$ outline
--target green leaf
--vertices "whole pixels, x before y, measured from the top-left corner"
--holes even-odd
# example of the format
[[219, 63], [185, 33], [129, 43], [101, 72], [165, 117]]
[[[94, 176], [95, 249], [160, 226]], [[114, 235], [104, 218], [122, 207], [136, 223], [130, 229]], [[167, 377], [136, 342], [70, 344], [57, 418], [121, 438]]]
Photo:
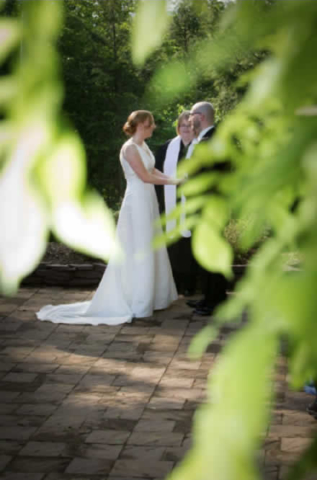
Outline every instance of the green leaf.
[[10, 103], [18, 93], [18, 84], [16, 81], [16, 79], [11, 76], [7, 76], [0, 79], [0, 105], [6, 105]]
[[153, 248], [157, 249], [167, 245], [174, 243], [179, 240], [182, 236], [182, 232], [185, 230], [192, 230], [198, 223], [200, 219], [198, 215], [193, 215], [186, 218], [182, 224], [178, 224], [175, 228], [168, 232], [169, 233], [164, 232], [160, 235], [156, 235], [152, 243]]
[[80, 197], [83, 191], [86, 179], [85, 156], [83, 145], [77, 136], [72, 133], [67, 133], [60, 139], [52, 153], [47, 159], [43, 159], [39, 166], [39, 175], [43, 189], [50, 202], [53, 206], [61, 202], [70, 201]]
[[68, 199], [64, 202], [59, 202], [54, 207], [52, 214], [53, 230], [55, 234], [61, 241], [70, 246], [87, 254], [106, 260], [112, 255], [119, 258], [121, 254], [120, 247], [115, 240], [115, 224], [112, 216], [101, 197], [94, 193], [87, 193], [81, 202], [72, 199]]
[[211, 187], [215, 185], [218, 179], [218, 173], [205, 173], [198, 175], [193, 178], [188, 180], [185, 184], [178, 188], [178, 195], [179, 197], [183, 194], [188, 197], [200, 194], [203, 192], [208, 191]]
[[207, 325], [209, 326], [204, 327], [200, 332], [196, 334], [190, 344], [188, 351], [188, 355], [190, 359], [195, 360], [199, 359], [204, 353], [207, 349], [211, 342], [216, 339], [218, 333], [218, 329], [211, 325]]
[[224, 274], [226, 277], [231, 278], [232, 274], [231, 268], [233, 257], [233, 253], [230, 246], [211, 225], [205, 222], [201, 222], [196, 227], [193, 236], [193, 249], [195, 256], [201, 265], [207, 270]]
[[148, 56], [162, 43], [164, 34], [168, 26], [170, 19], [167, 9], [167, 4], [166, 0], [140, 0], [139, 2], [132, 33], [132, 52], [133, 60], [136, 65], [142, 65]]
[[[213, 369], [208, 382], [208, 397], [206, 402], [196, 411], [193, 435], [193, 447], [190, 453], [185, 458], [173, 471], [170, 479], [175, 480], [207, 479], [228, 480], [259, 480], [259, 476], [254, 459], [259, 446], [259, 442], [268, 420], [272, 389], [271, 380], [278, 344], [273, 334], [251, 325], [235, 336], [225, 348]], [[252, 350], [252, 361], [250, 361], [250, 354]], [[218, 432], [212, 436], [211, 432]]]
[[48, 215], [43, 201], [31, 184], [28, 173], [28, 165], [25, 157], [20, 150], [6, 165], [0, 176], [0, 203], [2, 207], [0, 211], [0, 231], [4, 233], [0, 237], [0, 290], [5, 294], [11, 294], [16, 290], [21, 279], [31, 271], [44, 253], [47, 239], [47, 231]]
[[166, 225], [167, 222], [174, 219], [179, 220], [181, 216], [184, 212], [188, 215], [196, 212], [203, 207], [206, 203], [206, 196], [199, 196], [192, 198], [186, 199], [185, 206], [180, 202], [176, 205], [176, 207], [167, 215], [163, 213], [156, 223], [159, 224]]
[[56, 39], [60, 32], [62, 26], [63, 14], [63, 1], [53, 1], [49, 0], [38, 2], [38, 0], [28, 0], [25, 5], [25, 14], [23, 17], [24, 22], [28, 28], [28, 32], [37, 37], [37, 36], [42, 37], [42, 42], [46, 38], [53, 42]]
[[209, 222], [219, 230], [223, 229], [227, 223], [229, 219], [229, 211], [228, 206], [225, 200], [218, 196], [214, 195], [205, 201], [205, 206], [203, 210], [203, 217], [204, 221]]
[[20, 29], [18, 24], [16, 20], [2, 19], [0, 21], [0, 62], [2, 62], [10, 52], [17, 44], [20, 37]]
[[[160, 105], [172, 101], [176, 95], [184, 94], [186, 92], [192, 87], [196, 77], [195, 72], [191, 71], [190, 66], [180, 61], [176, 61], [165, 66], [158, 70], [153, 79], [150, 86], [153, 95], [157, 96], [156, 100]], [[155, 1], [159, 2], [162, 0], [145, 0], [148, 1]]]

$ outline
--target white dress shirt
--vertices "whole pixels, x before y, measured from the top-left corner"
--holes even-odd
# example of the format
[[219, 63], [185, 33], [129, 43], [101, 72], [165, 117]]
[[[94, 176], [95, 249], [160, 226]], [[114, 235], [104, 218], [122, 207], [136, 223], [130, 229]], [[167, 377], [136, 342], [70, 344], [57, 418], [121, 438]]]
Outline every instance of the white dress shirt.
[[215, 128], [213, 124], [212, 126], [209, 126], [200, 132], [197, 138], [197, 141], [200, 142], [201, 140], [208, 131], [214, 128]]

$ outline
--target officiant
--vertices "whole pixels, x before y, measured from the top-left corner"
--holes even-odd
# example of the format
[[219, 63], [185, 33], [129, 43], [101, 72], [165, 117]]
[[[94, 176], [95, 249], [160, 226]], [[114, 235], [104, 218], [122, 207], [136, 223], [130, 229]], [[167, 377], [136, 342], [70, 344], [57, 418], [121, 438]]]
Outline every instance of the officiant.
[[[176, 128], [177, 136], [167, 142], [159, 147], [155, 155], [156, 163], [155, 167], [167, 175], [176, 177], [176, 173], [178, 162], [185, 158], [189, 158], [191, 153], [194, 141], [194, 133], [189, 121], [190, 111], [184, 111], [179, 115]], [[191, 248], [191, 231], [184, 229], [182, 232], [182, 237], [178, 242], [173, 244], [168, 247], [168, 251], [175, 281], [178, 292], [186, 296], [191, 295], [195, 292], [197, 264], [193, 256]], [[177, 194], [177, 186], [165, 185], [163, 186], [156, 186], [158, 201], [161, 215], [163, 212], [167, 215], [174, 209], [178, 201]], [[166, 222], [166, 231], [169, 232], [175, 228], [177, 219]], [[180, 201], [184, 204], [186, 200], [183, 196]], [[183, 221], [180, 217], [179, 221]]]

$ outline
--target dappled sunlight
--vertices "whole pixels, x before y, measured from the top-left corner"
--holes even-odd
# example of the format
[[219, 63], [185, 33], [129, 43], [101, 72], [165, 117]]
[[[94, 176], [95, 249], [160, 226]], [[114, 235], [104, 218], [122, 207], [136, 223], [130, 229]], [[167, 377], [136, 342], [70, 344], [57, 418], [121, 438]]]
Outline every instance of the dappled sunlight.
[[[227, 394], [222, 400], [222, 415], [208, 419], [214, 429], [221, 418], [241, 441], [246, 442], [245, 427], [226, 406], [232, 391], [241, 380], [248, 384], [250, 378], [245, 375], [246, 367], [240, 366], [241, 377], [228, 379], [221, 374], [221, 354], [230, 336], [234, 338], [244, 323], [223, 326], [214, 338], [209, 337], [205, 352], [190, 361], [187, 352], [193, 338], [209, 322], [195, 319], [181, 298], [170, 309], [155, 313], [151, 319], [135, 319], [132, 324], [119, 327], [57, 324], [36, 321], [35, 312], [44, 299], [53, 303], [87, 299], [92, 295], [90, 290], [68, 290], [57, 288], [39, 289], [22, 289], [11, 299], [0, 298], [1, 364], [2, 416], [8, 427], [0, 427], [0, 438], [6, 441], [12, 460], [6, 468], [7, 472], [20, 472], [23, 467], [34, 473], [38, 462], [44, 462], [43, 457], [53, 459], [48, 464], [51, 472], [61, 471], [76, 473], [85, 466], [85, 475], [94, 475], [96, 471], [133, 478], [146, 473], [148, 478], [157, 478], [158, 471], [166, 475], [181, 460], [192, 445], [191, 429], [195, 412], [200, 412], [197, 418], [204, 423], [203, 411], [198, 408], [216, 402], [220, 393], [215, 377], [219, 375]], [[300, 430], [302, 441], [299, 450], [310, 443], [316, 424], [303, 411], [310, 399], [307, 394], [288, 391], [286, 384], [287, 365], [285, 357], [278, 357], [275, 378], [276, 401], [270, 427], [259, 454], [260, 467], [268, 473], [272, 471], [272, 458], [276, 473], [285, 458], [295, 458], [291, 446], [286, 446], [291, 434]], [[232, 357], [232, 361], [249, 362], [249, 349], [245, 348], [244, 357]], [[251, 395], [245, 406], [246, 411], [255, 408]], [[219, 441], [219, 437], [208, 436], [208, 444]]]

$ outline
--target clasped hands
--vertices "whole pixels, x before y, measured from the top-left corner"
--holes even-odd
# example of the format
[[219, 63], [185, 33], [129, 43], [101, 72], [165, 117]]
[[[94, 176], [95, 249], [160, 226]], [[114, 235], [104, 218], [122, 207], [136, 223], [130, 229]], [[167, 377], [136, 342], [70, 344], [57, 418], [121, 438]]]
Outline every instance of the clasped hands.
[[188, 175], [186, 174], [184, 175], [180, 178], [174, 178], [172, 179], [173, 181], [172, 185], [180, 186], [184, 184], [188, 178]]

